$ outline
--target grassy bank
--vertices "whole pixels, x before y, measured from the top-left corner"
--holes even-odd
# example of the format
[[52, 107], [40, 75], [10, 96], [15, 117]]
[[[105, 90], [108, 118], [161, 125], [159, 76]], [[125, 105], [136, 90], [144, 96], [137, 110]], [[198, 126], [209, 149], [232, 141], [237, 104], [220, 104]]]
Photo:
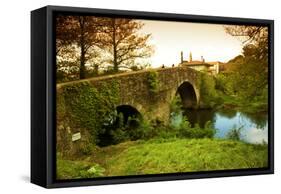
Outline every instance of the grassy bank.
[[127, 142], [98, 149], [87, 158], [85, 158], [81, 161], [71, 161], [58, 159], [58, 172], [59, 178], [77, 178], [103, 176], [116, 176], [129, 175], [150, 174], [161, 173], [184, 172], [201, 171], [216, 170], [231, 169], [252, 168], [267, 167], [267, 145], [254, 145], [236, 141], [212, 139], [155, 139], [153, 140], [143, 141]]
[[232, 96], [223, 94], [222, 92], [218, 92], [222, 102], [218, 107], [220, 109], [229, 109], [236, 110], [248, 113], [251, 113], [264, 112], [268, 111], [268, 105], [267, 101], [253, 101], [255, 100], [249, 101], [247, 103], [247, 101], [239, 99], [237, 96]]

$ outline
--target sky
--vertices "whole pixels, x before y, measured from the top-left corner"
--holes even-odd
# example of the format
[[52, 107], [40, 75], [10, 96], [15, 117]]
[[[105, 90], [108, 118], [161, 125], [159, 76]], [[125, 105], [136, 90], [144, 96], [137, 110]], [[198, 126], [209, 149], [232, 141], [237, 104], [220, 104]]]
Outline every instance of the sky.
[[140, 32], [146, 34], [151, 34], [151, 37], [149, 41], [150, 44], [154, 45], [154, 53], [150, 60], [151, 66], [156, 67], [162, 66], [163, 63], [166, 66], [170, 66], [173, 64], [177, 65], [180, 61], [180, 52], [183, 51], [184, 60], [189, 60], [189, 54], [191, 51], [193, 60], [200, 60], [202, 55], [206, 62], [211, 61], [215, 61], [226, 62], [231, 59], [240, 54], [242, 50], [242, 44], [241, 40], [226, 33], [223, 25], [215, 24], [209, 24], [195, 23], [162, 21], [144, 20], [138, 20], [144, 24], [144, 25]]

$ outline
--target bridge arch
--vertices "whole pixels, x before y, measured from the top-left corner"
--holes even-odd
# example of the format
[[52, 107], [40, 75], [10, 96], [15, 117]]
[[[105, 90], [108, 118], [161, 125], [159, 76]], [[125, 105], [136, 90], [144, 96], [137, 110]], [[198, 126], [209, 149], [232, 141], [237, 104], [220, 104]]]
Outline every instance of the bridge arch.
[[178, 87], [176, 93], [176, 95], [179, 95], [181, 99], [183, 108], [196, 108], [198, 106], [199, 98], [198, 92], [196, 88], [188, 81], [183, 81]]
[[139, 121], [138, 120], [142, 119], [142, 116], [140, 112], [136, 108], [132, 106], [127, 104], [123, 104], [116, 107], [117, 115], [116, 123], [120, 123], [121, 115], [122, 113], [122, 119], [121, 124], [125, 126], [125, 125], [133, 128], [138, 126], [139, 125]]

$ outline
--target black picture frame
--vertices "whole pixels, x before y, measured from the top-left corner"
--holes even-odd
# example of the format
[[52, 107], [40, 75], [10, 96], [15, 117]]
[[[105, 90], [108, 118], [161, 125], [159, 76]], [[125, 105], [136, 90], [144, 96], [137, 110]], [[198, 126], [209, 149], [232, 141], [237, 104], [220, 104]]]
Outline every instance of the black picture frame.
[[[96, 185], [129, 183], [176, 180], [206, 178], [236, 176], [266, 174], [274, 174], [274, 74], [274, 20], [269, 20], [208, 16], [192, 15], [130, 11], [102, 9], [53, 6], [47, 6], [31, 12], [31, 182], [38, 185], [48, 188], [66, 187]], [[107, 177], [91, 179], [68, 180], [60, 181], [56, 180], [55, 176], [56, 158], [56, 98], [56, 85], [55, 48], [55, 41], [54, 16], [58, 13], [63, 13], [124, 17], [171, 21], [180, 21], [217, 24], [229, 24], [262, 25], [268, 26], [269, 30], [269, 98], [268, 102], [269, 106], [268, 135], [269, 140], [268, 145], [269, 153], [268, 151], [269, 168], [230, 170], [199, 172], [182, 173], [151, 175], [146, 175], [119, 177]]]

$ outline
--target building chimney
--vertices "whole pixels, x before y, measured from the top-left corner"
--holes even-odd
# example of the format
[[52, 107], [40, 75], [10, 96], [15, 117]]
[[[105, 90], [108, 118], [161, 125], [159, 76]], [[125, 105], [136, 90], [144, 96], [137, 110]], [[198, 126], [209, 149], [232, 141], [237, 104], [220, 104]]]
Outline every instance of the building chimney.
[[201, 59], [202, 63], [205, 63], [205, 60], [203, 56], [201, 56]]
[[181, 63], [183, 63], [183, 51], [181, 51]]
[[189, 62], [192, 62], [192, 53], [190, 51], [189, 58]]

